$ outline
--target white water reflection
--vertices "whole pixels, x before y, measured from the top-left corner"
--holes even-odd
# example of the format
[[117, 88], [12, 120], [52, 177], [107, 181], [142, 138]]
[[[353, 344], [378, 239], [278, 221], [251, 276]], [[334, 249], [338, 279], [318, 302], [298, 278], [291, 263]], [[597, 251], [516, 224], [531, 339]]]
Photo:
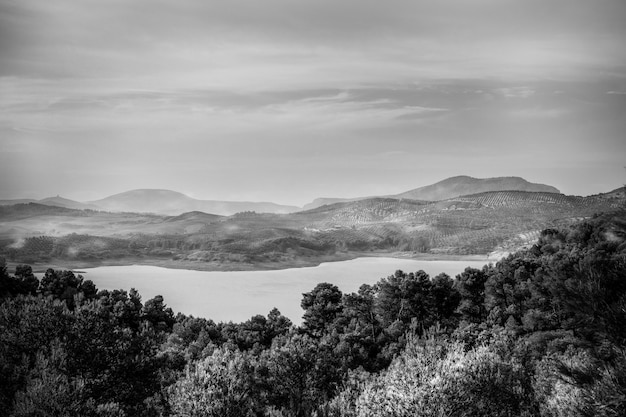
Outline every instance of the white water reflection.
[[164, 296], [166, 304], [174, 310], [200, 317], [210, 318], [216, 321], [244, 321], [257, 314], [266, 315], [275, 306], [296, 324], [301, 322], [302, 310], [300, 306], [302, 293], [310, 291], [320, 282], [329, 282], [335, 284], [345, 293], [356, 292], [362, 283], [375, 284], [380, 278], [389, 276], [399, 269], [408, 272], [423, 270], [433, 276], [443, 272], [453, 277], [469, 266], [480, 269], [487, 261], [434, 261], [387, 258], [361, 258], [348, 261], [325, 263], [315, 267], [267, 271], [233, 271], [229, 272], [215, 271], [210, 272], [172, 269], [150, 266], [112, 266], [84, 269], [84, 278], [92, 280], [99, 289], [137, 289], [145, 301], [159, 294]]

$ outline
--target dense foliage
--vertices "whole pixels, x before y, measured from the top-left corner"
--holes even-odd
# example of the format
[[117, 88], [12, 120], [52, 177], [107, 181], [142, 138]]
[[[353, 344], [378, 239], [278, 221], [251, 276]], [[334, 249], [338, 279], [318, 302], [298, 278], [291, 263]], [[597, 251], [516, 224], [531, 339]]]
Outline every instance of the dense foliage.
[[302, 296], [303, 324], [296, 327], [275, 308], [266, 316], [258, 315], [243, 323], [222, 323], [171, 312], [160, 295], [144, 302], [135, 290], [98, 291], [93, 283], [69, 271], [48, 270], [39, 281], [28, 266], [19, 264], [12, 275], [0, 260], [0, 409], [12, 416], [363, 416], [572, 416], [626, 416], [626, 212], [601, 215], [564, 230], [544, 230], [534, 246], [481, 269], [468, 268], [453, 279], [443, 273], [432, 278], [422, 271], [407, 273], [399, 271], [372, 286], [363, 284], [357, 293], [344, 294], [333, 284], [321, 283]]

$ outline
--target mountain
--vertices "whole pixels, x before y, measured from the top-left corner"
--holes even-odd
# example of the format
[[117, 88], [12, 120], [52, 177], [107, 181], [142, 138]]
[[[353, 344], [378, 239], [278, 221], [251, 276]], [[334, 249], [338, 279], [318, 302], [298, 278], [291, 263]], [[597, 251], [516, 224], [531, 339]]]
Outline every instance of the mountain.
[[314, 209], [325, 205], [329, 205], [337, 203], [346, 202], [351, 202], [363, 200], [370, 198], [376, 198], [374, 197], [368, 197], [346, 198], [325, 198], [321, 197], [323, 198], [318, 198], [314, 200], [310, 203], [304, 205], [303, 208], [304, 211]]
[[58, 196], [45, 198], [40, 200], [30, 199], [22, 199], [4, 200], [0, 200], [0, 206], [22, 204], [27, 204], [32, 203], [50, 206], [68, 208], [80, 210], [88, 209], [95, 210], [99, 210], [100, 208], [92, 204], [84, 203], [79, 202], [61, 197], [57, 195]]
[[45, 205], [61, 207], [82, 210], [86, 209], [99, 210], [99, 207], [91, 204], [79, 202], [61, 197], [57, 196], [55, 197], [50, 197], [37, 201], [37, 203]]
[[[542, 184], [531, 183], [520, 177], [498, 177], [482, 179], [465, 176], [456, 176], [441, 181], [434, 184], [418, 188], [394, 195], [380, 196], [382, 197], [400, 199], [408, 199], [428, 201], [438, 201], [452, 198], [464, 195], [476, 194], [484, 192], [497, 191], [520, 191], [539, 192], [560, 193], [560, 191], [554, 187]], [[373, 198], [377, 198], [375, 195], [371, 197], [349, 198], [319, 198], [304, 206], [304, 210], [309, 210], [324, 205], [345, 202], [356, 201]]]
[[8, 199], [4, 200], [0, 200], [0, 206], [5, 206], [21, 204], [37, 203], [38, 200], [32, 199]]
[[161, 190], [146, 189], [142, 190], [133, 190], [117, 194], [98, 200], [89, 202], [98, 206], [107, 211], [120, 212], [157, 212], [167, 214], [179, 214], [186, 211], [194, 211], [192, 210], [183, 210], [178, 213], [178, 209], [183, 206], [188, 206], [193, 204], [193, 199], [181, 193], [168, 190]]
[[542, 184], [531, 183], [520, 177], [499, 177], [482, 179], [465, 176], [456, 176], [444, 180], [437, 183], [408, 191], [394, 196], [394, 198], [402, 198], [419, 200], [436, 201], [448, 199], [466, 195], [497, 191], [520, 191], [535, 192], [560, 193], [560, 191], [554, 187]]
[[349, 202], [340, 202], [293, 214], [307, 220], [307, 231], [321, 240], [335, 242], [346, 248], [379, 249], [437, 254], [476, 254], [505, 253], [533, 244], [543, 229], [564, 226], [594, 215], [623, 208], [626, 201], [626, 193], [623, 188], [608, 193], [585, 197], [573, 196], [550, 192], [514, 191], [492, 191], [468, 195], [437, 201], [429, 201], [409, 199], [375, 198]]
[[138, 189], [110, 196], [103, 199], [90, 202], [104, 210], [118, 212], [155, 213], [165, 215], [178, 215], [186, 212], [199, 211], [219, 215], [231, 215], [235, 213], [247, 211], [279, 213], [288, 213], [299, 210], [299, 207], [280, 205], [268, 202], [243, 202], [203, 200], [194, 199], [181, 193], [169, 190], [149, 189]]
[[[620, 212], [625, 215], [626, 193], [623, 188], [612, 192], [584, 197], [548, 192], [510, 191], [493, 191], [461, 196], [438, 201], [386, 198], [375, 198], [349, 202], [339, 202], [309, 210], [284, 214], [241, 212], [227, 217], [193, 211], [173, 216], [141, 213], [76, 210], [33, 203], [0, 207], [0, 256], [19, 263], [29, 260], [57, 259], [64, 262], [139, 263], [155, 262], [166, 266], [205, 269], [257, 269], [295, 267], [357, 257], [403, 253], [408, 257], [420, 253], [432, 255], [489, 255], [496, 257], [535, 243], [543, 229], [562, 227], [592, 216], [597, 213]], [[163, 191], [145, 190], [141, 192], [130, 192], [107, 202], [130, 203], [158, 204], [198, 202], [182, 194]], [[173, 204], [164, 209], [174, 210]]]
[[227, 216], [237, 213], [251, 211], [262, 213], [283, 214], [309, 210], [326, 205], [342, 202], [351, 202], [374, 198], [408, 199], [426, 201], [438, 201], [461, 196], [493, 191], [521, 191], [559, 193], [557, 189], [547, 185], [531, 183], [519, 177], [504, 177], [480, 179], [464, 176], [457, 176], [429, 185], [394, 195], [348, 198], [319, 198], [301, 208], [293, 206], [281, 205], [269, 202], [256, 202], [199, 200], [175, 191], [160, 189], [137, 189], [113, 195], [99, 200], [87, 202], [79, 202], [58, 196], [37, 200], [31, 199], [9, 200], [0, 200], [0, 206], [33, 203], [82, 210], [86, 209], [119, 212], [151, 213], [163, 215], [177, 216], [183, 213], [196, 211]]

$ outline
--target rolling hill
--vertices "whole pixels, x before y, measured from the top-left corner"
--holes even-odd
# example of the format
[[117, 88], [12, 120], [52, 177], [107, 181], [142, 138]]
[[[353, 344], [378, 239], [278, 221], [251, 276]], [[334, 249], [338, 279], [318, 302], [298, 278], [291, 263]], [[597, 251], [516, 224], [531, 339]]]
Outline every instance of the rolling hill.
[[87, 202], [80, 202], [64, 198], [59, 196], [46, 198], [40, 200], [26, 199], [0, 200], [0, 206], [4, 206], [33, 203], [50, 206], [69, 208], [80, 210], [93, 210], [119, 212], [151, 213], [163, 215], [179, 215], [187, 212], [198, 211], [219, 215], [231, 215], [238, 212], [249, 211], [277, 213], [288, 213], [300, 210], [300, 207], [283, 205], [267, 202], [220, 201], [212, 200], [200, 200], [192, 198], [181, 193], [169, 190], [146, 189], [128, 191], [107, 197], [99, 200]]
[[586, 197], [570, 196], [551, 192], [513, 191], [490, 191], [435, 201], [388, 198], [373, 198], [350, 202], [340, 202], [304, 211], [283, 214], [246, 212], [223, 216], [194, 211], [174, 216], [140, 213], [90, 211], [40, 205], [34, 203], [0, 207], [0, 255], [14, 262], [54, 260], [72, 265], [124, 263], [154, 263], [165, 266], [204, 269], [259, 269], [314, 265], [325, 261], [402, 253], [406, 256], [489, 255], [499, 256], [533, 243], [543, 229], [571, 224], [602, 212], [624, 209], [626, 202], [624, 188], [609, 193]]
[[531, 183], [520, 177], [500, 177], [481, 179], [465, 176], [452, 177], [431, 185], [419, 188], [395, 195], [394, 198], [404, 198], [420, 200], [436, 201], [448, 199], [466, 195], [496, 191], [524, 191], [535, 192], [560, 193], [560, 191], [554, 187], [542, 184]]
[[51, 197], [40, 200], [37, 203], [41, 204], [62, 207], [81, 210], [96, 210], [100, 209], [99, 207], [88, 203], [84, 203], [75, 201], [58, 196], [54, 197]]
[[[352, 198], [319, 198], [301, 208], [294, 206], [282, 205], [269, 202], [224, 201], [195, 199], [179, 192], [161, 189], [137, 189], [109, 196], [99, 200], [84, 202], [75, 201], [58, 196], [41, 199], [0, 200], [0, 205], [11, 205], [32, 203], [83, 210], [85, 209], [118, 212], [152, 213], [163, 215], [179, 215], [187, 212], [198, 211], [219, 215], [232, 215], [239, 212], [253, 211], [263, 213], [274, 213], [283, 214], [312, 209], [326, 205], [341, 202], [350, 202], [375, 198], [379, 196]], [[457, 176], [429, 185], [394, 195], [380, 196], [385, 198], [436, 201], [472, 194], [491, 191], [525, 191], [559, 193], [555, 187], [531, 183], [519, 177], [504, 177], [480, 179], [464, 176]]]
[[31, 199], [1, 200], [0, 201], [0, 206], [34, 203], [44, 205], [51, 206], [68, 208], [80, 210], [98, 210], [100, 207], [87, 203], [83, 203], [58, 196], [50, 197], [39, 200]]
[[[434, 184], [418, 188], [394, 195], [384, 196], [397, 199], [408, 199], [432, 201], [438, 201], [466, 195], [492, 191], [528, 191], [537, 192], [560, 193], [560, 191], [554, 187], [541, 184], [531, 183], [520, 177], [499, 177], [480, 179], [467, 176], [456, 176], [441, 181]], [[337, 198], [319, 198], [304, 206], [305, 210], [312, 209], [323, 205], [349, 201], [355, 201], [373, 198], [376, 197], [362, 197], [349, 199]]]
[[230, 215], [238, 212], [249, 211], [279, 213], [287, 213], [297, 211], [299, 207], [280, 205], [268, 202], [243, 202], [204, 200], [194, 199], [176, 191], [153, 189], [140, 189], [125, 192], [94, 201], [90, 203], [104, 210], [119, 212], [142, 212], [169, 215], [177, 215], [192, 211], [200, 211], [220, 215]]

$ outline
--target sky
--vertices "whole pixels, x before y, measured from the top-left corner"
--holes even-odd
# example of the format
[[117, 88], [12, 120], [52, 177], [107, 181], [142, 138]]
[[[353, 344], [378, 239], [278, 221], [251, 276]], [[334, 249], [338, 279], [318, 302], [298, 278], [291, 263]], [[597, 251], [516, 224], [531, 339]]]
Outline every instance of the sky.
[[0, 0], [0, 199], [60, 196], [84, 202], [137, 188], [172, 189], [200, 199], [273, 202], [300, 206], [318, 197], [352, 197], [399, 193], [458, 175], [478, 177], [515, 176], [557, 187], [565, 194], [586, 195], [607, 192], [626, 184], [626, 1], [620, 0], [135, 0]]

